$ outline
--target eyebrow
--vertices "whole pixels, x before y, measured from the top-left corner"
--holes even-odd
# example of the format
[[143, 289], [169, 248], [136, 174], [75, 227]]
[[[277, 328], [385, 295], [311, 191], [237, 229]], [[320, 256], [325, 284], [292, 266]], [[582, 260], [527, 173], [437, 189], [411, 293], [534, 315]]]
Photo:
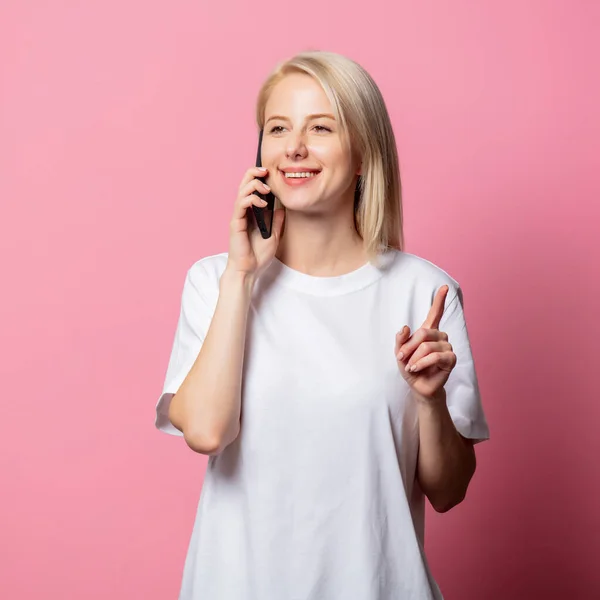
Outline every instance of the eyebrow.
[[[319, 118], [328, 118], [332, 120], [336, 120], [335, 119], [334, 115], [326, 113], [320, 113], [316, 114], [312, 114], [307, 116], [306, 120], [313, 120]], [[280, 120], [289, 121], [290, 119], [286, 117], [277, 115], [274, 115], [265, 121], [265, 124], [272, 120]]]

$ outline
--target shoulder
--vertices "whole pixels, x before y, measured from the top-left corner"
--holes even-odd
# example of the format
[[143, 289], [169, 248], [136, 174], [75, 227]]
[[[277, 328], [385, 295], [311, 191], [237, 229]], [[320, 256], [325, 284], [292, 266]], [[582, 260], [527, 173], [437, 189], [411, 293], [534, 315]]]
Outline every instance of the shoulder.
[[195, 261], [191, 266], [188, 271], [191, 278], [199, 277], [220, 278], [226, 266], [228, 258], [228, 253], [226, 252], [216, 254], [203, 257]]
[[434, 294], [442, 285], [448, 285], [449, 289], [449, 298], [457, 294], [460, 289], [460, 285], [458, 281], [447, 272], [439, 266], [424, 258], [408, 252], [393, 249], [387, 262], [390, 266], [387, 270], [387, 276], [394, 280], [401, 282], [404, 286], [407, 283], [415, 288], [426, 289], [432, 290]]
[[212, 293], [218, 294], [219, 284], [220, 278], [226, 267], [228, 256], [227, 252], [216, 254], [203, 257], [195, 261], [188, 269], [186, 276], [186, 288], [191, 288], [200, 293], [206, 295]]

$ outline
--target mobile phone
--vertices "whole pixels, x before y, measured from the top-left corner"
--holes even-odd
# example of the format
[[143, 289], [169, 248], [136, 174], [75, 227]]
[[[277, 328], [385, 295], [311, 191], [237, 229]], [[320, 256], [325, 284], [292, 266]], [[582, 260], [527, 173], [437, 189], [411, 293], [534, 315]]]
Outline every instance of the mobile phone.
[[[255, 191], [255, 194], [267, 202], [266, 207], [259, 207], [252, 204], [252, 210], [254, 214], [256, 222], [263, 238], [266, 239], [270, 237], [272, 233], [273, 216], [274, 212], [275, 198], [271, 192], [265, 194]], [[261, 151], [263, 136], [263, 131], [262, 128], [259, 134], [257, 155], [256, 162], [256, 167], [262, 167]], [[259, 177], [258, 179], [265, 182], [266, 177]]]

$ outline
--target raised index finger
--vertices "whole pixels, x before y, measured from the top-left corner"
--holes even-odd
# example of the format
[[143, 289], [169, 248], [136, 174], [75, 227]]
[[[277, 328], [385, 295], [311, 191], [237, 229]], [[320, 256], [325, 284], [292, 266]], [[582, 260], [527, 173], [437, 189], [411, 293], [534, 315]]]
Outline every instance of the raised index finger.
[[438, 290], [426, 319], [422, 326], [423, 328], [430, 329], [438, 329], [444, 310], [446, 296], [450, 288], [446, 285]]

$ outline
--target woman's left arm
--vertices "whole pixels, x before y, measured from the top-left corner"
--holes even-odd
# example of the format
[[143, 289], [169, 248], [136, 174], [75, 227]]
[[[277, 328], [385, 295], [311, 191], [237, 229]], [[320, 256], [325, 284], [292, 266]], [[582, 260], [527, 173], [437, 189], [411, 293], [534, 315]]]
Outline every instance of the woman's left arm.
[[405, 326], [396, 335], [395, 355], [401, 372], [409, 385], [417, 403], [419, 424], [419, 448], [416, 474], [421, 488], [437, 512], [446, 512], [464, 500], [469, 483], [476, 469], [476, 457], [472, 441], [463, 437], [456, 428], [450, 414], [444, 387], [457, 362], [457, 357], [446, 333], [439, 330], [449, 286], [442, 286], [436, 295], [426, 319], [422, 326], [412, 334], [409, 327]]
[[446, 394], [443, 387], [434, 398], [420, 398], [416, 393], [419, 421], [419, 447], [417, 467], [417, 477], [421, 488], [437, 512], [446, 512], [464, 500], [469, 483], [475, 472], [476, 466], [476, 459], [473, 441], [465, 438], [458, 432], [453, 422], [446, 403]]

